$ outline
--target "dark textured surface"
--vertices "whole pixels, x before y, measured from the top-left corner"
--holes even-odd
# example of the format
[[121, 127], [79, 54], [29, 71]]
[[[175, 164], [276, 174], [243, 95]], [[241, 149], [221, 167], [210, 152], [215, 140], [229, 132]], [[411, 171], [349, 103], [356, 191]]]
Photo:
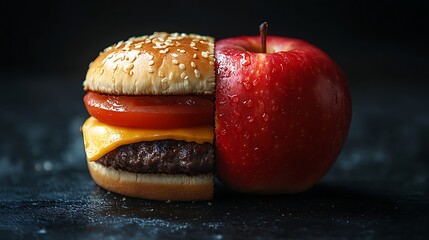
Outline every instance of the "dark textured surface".
[[208, 143], [200, 144], [194, 142], [190, 143], [184, 141], [168, 140], [157, 140], [159, 141], [140, 142], [121, 146], [101, 157], [96, 162], [108, 167], [111, 166], [115, 168], [137, 173], [169, 173], [171, 174], [182, 173], [190, 175], [213, 172], [214, 170], [214, 149], [213, 145]]
[[0, 119], [0, 238], [49, 239], [132, 239], [205, 238], [209, 239], [252, 238], [266, 239], [271, 238], [394, 238], [401, 239], [429, 237], [429, 189], [428, 185], [429, 129], [429, 97], [426, 91], [427, 85], [407, 79], [390, 84], [377, 80], [374, 75], [363, 84], [357, 84], [360, 75], [352, 74], [353, 119], [348, 140], [337, 162], [321, 182], [305, 193], [287, 196], [259, 196], [234, 193], [217, 184], [215, 198], [209, 202], [180, 203], [149, 201], [124, 197], [100, 189], [91, 180], [86, 166], [82, 140], [79, 128], [87, 116], [82, 101], [81, 81], [57, 77], [36, 77], [29, 76], [21, 78], [2, 76], [2, 89], [14, 89], [10, 91], [3, 91], [0, 97], [3, 107]]
[[[220, 239], [276, 238], [405, 239], [429, 239], [429, 85], [428, 2], [423, 0], [399, 1], [342, 1], [281, 1], [277, 0], [217, 1], [128, 1], [124, 3], [116, 1], [76, 1], [2, 1], [0, 19], [0, 81], [1, 85], [0, 140], [0, 239], [138, 239], [193, 238]], [[217, 185], [214, 201], [198, 203], [167, 203], [124, 198], [97, 188], [90, 178], [86, 167], [82, 140], [79, 127], [87, 116], [82, 101], [83, 93], [80, 87], [89, 64], [102, 49], [120, 40], [160, 31], [195, 32], [221, 38], [258, 34], [258, 25], [264, 21], [270, 22], [269, 34], [300, 38], [316, 45], [332, 56], [345, 72], [349, 80], [353, 97], [353, 118], [349, 136], [339, 159], [321, 183], [303, 194], [271, 197], [235, 194]]]

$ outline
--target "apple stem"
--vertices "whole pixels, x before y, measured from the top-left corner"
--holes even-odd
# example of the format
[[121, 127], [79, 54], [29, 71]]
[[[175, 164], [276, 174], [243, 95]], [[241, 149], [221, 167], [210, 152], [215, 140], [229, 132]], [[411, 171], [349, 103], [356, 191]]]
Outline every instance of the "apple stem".
[[267, 22], [263, 22], [260, 26], [259, 28], [261, 40], [261, 51], [262, 53], [266, 53], [266, 40], [268, 28], [268, 24]]

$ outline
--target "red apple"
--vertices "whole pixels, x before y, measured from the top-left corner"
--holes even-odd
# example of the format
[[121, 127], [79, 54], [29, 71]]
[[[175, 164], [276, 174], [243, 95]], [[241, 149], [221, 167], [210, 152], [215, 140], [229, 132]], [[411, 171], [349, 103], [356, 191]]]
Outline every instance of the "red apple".
[[314, 46], [304, 41], [290, 38], [270, 36], [266, 39], [266, 53], [261, 52], [261, 38], [256, 36], [225, 39], [217, 42], [215, 55], [217, 60], [216, 117], [217, 170], [219, 179], [231, 188], [244, 192], [267, 193], [292, 193], [306, 190], [320, 180], [335, 161], [345, 141], [351, 119], [351, 101], [347, 83], [340, 69], [329, 56]]

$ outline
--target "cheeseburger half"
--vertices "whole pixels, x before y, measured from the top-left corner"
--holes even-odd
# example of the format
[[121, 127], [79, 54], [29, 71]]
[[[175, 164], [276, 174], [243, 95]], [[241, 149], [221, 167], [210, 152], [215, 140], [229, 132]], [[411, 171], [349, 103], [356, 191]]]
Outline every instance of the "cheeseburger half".
[[84, 102], [90, 116], [83, 125], [82, 129], [89, 170], [92, 177], [99, 186], [108, 190], [128, 196], [150, 199], [183, 201], [190, 200], [207, 200], [213, 198], [213, 178], [214, 162], [213, 131], [214, 112], [213, 97], [215, 84], [214, 65], [214, 39], [206, 36], [181, 34], [155, 33], [153, 35], [131, 38], [127, 41], [118, 43], [104, 50], [90, 65], [83, 85], [86, 92]]

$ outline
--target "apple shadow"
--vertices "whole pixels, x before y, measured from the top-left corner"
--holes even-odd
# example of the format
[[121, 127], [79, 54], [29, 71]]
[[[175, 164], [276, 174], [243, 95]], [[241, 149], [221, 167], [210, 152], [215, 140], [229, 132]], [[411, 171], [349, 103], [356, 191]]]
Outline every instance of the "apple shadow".
[[248, 212], [258, 212], [265, 211], [273, 213], [281, 212], [288, 215], [298, 215], [310, 217], [322, 217], [326, 218], [339, 217], [355, 219], [368, 219], [366, 218], [379, 219], [384, 218], [387, 216], [397, 216], [401, 211], [398, 206], [397, 200], [393, 196], [371, 189], [356, 188], [319, 183], [308, 190], [301, 193], [293, 194], [263, 195], [248, 193], [241, 193], [234, 191], [219, 183], [218, 182], [214, 202], [215, 205], [228, 206], [239, 206], [237, 212], [247, 211]]

